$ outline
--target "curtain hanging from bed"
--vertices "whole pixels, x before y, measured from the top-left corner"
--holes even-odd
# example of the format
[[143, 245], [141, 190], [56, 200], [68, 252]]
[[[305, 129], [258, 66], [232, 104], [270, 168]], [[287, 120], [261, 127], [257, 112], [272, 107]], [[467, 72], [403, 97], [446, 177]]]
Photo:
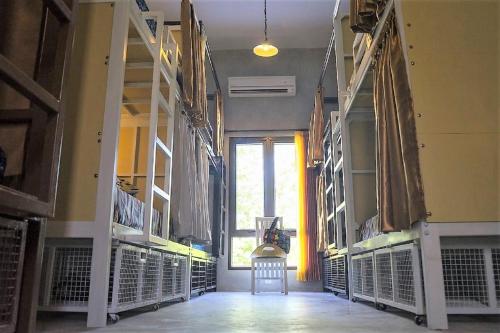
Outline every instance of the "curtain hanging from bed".
[[319, 87], [315, 93], [314, 102], [314, 108], [311, 114], [309, 129], [309, 134], [307, 154], [307, 167], [315, 167], [316, 164], [322, 162], [324, 159], [323, 140], [324, 122], [324, 114], [323, 112], [324, 108], [323, 87]]
[[207, 125], [208, 117], [206, 88], [205, 63], [205, 56], [206, 38], [202, 33], [192, 6], [190, 0], [182, 0], [181, 7], [181, 30], [183, 43], [182, 44], [182, 95], [186, 110], [192, 122], [195, 127], [204, 127]]
[[200, 137], [196, 135], [196, 189], [195, 193], [196, 195], [195, 199], [196, 205], [196, 219], [194, 225], [196, 229], [195, 236], [200, 241], [207, 242], [211, 242], [211, 226], [209, 212], [208, 194], [209, 190], [209, 165], [207, 148]]
[[223, 155], [224, 143], [224, 117], [223, 102], [223, 98], [221, 92], [217, 91], [215, 95], [216, 115], [216, 153], [219, 157]]
[[320, 266], [318, 252], [317, 248], [318, 240], [317, 206], [316, 185], [318, 176], [318, 168], [309, 168], [308, 167], [306, 177], [307, 212], [306, 231], [308, 240], [307, 243], [307, 259], [306, 281], [318, 281], [321, 279], [320, 274]]
[[377, 55], [374, 73], [374, 98], [377, 134], [377, 193], [380, 229], [384, 232], [398, 231], [410, 228], [412, 223], [426, 218], [426, 212], [423, 188], [420, 174], [419, 159], [413, 106], [404, 57], [395, 17], [392, 17], [381, 50]]
[[320, 252], [327, 250], [329, 241], [328, 240], [328, 234], [327, 221], [326, 210], [327, 212], [325, 193], [325, 177], [323, 172], [316, 178], [316, 193], [317, 203], [316, 201], [317, 209], [317, 251]]
[[209, 242], [211, 239], [211, 226], [209, 218], [208, 195], [208, 186], [209, 168], [207, 152], [205, 146], [196, 134], [196, 132], [191, 126], [187, 116], [177, 111], [175, 117], [175, 125], [172, 178], [171, 209], [172, 235], [177, 239], [188, 239], [200, 242]]

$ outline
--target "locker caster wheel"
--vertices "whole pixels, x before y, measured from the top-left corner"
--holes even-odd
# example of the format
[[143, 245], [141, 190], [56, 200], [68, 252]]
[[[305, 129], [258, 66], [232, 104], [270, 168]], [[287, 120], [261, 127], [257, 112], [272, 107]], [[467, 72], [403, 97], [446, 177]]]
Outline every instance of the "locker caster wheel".
[[109, 314], [109, 317], [112, 323], [114, 324], [118, 322], [120, 318], [118, 314]]
[[420, 326], [424, 321], [424, 317], [419, 315], [415, 316], [414, 320], [416, 325]]
[[337, 296], [340, 294], [336, 291], [335, 291], [332, 293], [336, 296]]
[[385, 304], [377, 303], [376, 304], [376, 309], [381, 311], [385, 311], [387, 307]]
[[154, 304], [152, 309], [154, 310], [152, 311], [158, 311], [160, 309], [160, 305], [158, 304]]
[[351, 301], [354, 303], [356, 303], [358, 301], [357, 297], [352, 297]]

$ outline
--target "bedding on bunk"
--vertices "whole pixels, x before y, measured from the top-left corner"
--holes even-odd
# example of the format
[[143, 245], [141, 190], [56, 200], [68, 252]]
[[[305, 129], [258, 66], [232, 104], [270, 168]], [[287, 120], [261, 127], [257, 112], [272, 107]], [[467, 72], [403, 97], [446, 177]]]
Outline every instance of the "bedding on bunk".
[[372, 217], [363, 222], [360, 227], [359, 232], [360, 239], [361, 241], [370, 239], [375, 237], [381, 234], [379, 227], [379, 219], [378, 215], [376, 215]]
[[324, 159], [323, 135], [324, 129], [324, 114], [323, 112], [324, 108], [323, 87], [319, 87], [315, 94], [314, 101], [314, 108], [311, 114], [309, 129], [309, 133], [307, 155], [307, 167], [315, 167], [317, 163], [321, 163]]
[[377, 22], [377, 16], [378, 6], [385, 1], [379, 0], [350, 0], [350, 13], [349, 17], [351, 30], [354, 32], [371, 32], [375, 26]]
[[[117, 183], [115, 186], [116, 191], [116, 195], [114, 199], [114, 207], [113, 222], [139, 230], [143, 230], [145, 204], [141, 201], [133, 196], [122, 190]], [[152, 221], [152, 235], [161, 236], [162, 232], [162, 214], [153, 208]]]
[[195, 127], [206, 127], [208, 119], [205, 67], [205, 56], [206, 38], [202, 32], [190, 0], [182, 0], [181, 7], [181, 30], [183, 43], [182, 44], [182, 95], [186, 110], [192, 122]]
[[[153, 35], [154, 36], [156, 37], [157, 24], [156, 20], [152, 19], [146, 19], [146, 22], [149, 28]], [[142, 12], [147, 12], [150, 10], [149, 9], [145, 1], [146, 0], [136, 0], [136, 2], [139, 8]]]
[[196, 131], [191, 126], [187, 116], [178, 111], [175, 117], [175, 125], [172, 178], [171, 221], [172, 219], [172, 235], [178, 239], [188, 239], [200, 242], [209, 242], [211, 239], [211, 227], [208, 210], [208, 157], [206, 148], [199, 138], [197, 139]]
[[405, 62], [400, 37], [398, 32], [396, 19], [393, 14], [388, 23], [388, 31], [383, 40], [381, 50], [376, 56], [374, 75], [374, 102], [376, 122], [377, 142], [377, 162], [376, 166], [377, 188], [377, 197], [380, 231], [384, 232], [399, 231], [410, 228], [411, 224], [426, 218], [423, 186], [421, 178], [413, 104]]

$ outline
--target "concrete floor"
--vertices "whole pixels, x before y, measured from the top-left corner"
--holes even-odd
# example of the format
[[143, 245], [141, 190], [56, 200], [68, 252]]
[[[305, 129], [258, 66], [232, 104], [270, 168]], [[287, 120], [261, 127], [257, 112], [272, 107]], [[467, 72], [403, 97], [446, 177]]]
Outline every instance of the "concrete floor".
[[[385, 311], [378, 311], [371, 305], [360, 303], [353, 303], [328, 293], [290, 293], [287, 297], [274, 293], [264, 293], [252, 296], [248, 293], [229, 293], [217, 292], [194, 298], [188, 302], [175, 304], [163, 307], [158, 312], [131, 312], [122, 314], [119, 322], [102, 329], [85, 329], [85, 314], [41, 314], [38, 324], [38, 332], [62, 332], [66, 333], [79, 332], [201, 332], [312, 332], [343, 332], [397, 333], [432, 332], [423, 326], [419, 327], [414, 324], [412, 315], [392, 309]], [[475, 317], [457, 316], [450, 319], [450, 333], [479, 333], [500, 332], [500, 317]]]

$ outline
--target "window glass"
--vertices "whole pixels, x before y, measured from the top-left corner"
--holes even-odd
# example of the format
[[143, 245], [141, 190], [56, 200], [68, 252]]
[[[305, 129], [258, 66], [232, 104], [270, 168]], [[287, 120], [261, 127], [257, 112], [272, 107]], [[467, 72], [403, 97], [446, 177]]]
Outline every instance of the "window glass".
[[295, 156], [295, 147], [294, 143], [274, 143], [274, 175], [275, 185], [274, 189], [275, 199], [275, 216], [283, 216], [283, 221], [285, 229], [296, 229], [298, 224], [298, 183]]
[[249, 267], [251, 263], [250, 256], [253, 251], [256, 247], [256, 241], [255, 237], [233, 237], [231, 245], [231, 267]]
[[287, 257], [287, 263], [288, 267], [295, 267], [297, 266], [298, 258], [298, 245], [297, 238], [295, 237], [291, 237], [290, 251]]
[[237, 229], [255, 229], [255, 217], [260, 216], [264, 216], [264, 188], [263, 183], [264, 179], [263, 172], [263, 143], [256, 143], [254, 144], [236, 144], [236, 225]]

